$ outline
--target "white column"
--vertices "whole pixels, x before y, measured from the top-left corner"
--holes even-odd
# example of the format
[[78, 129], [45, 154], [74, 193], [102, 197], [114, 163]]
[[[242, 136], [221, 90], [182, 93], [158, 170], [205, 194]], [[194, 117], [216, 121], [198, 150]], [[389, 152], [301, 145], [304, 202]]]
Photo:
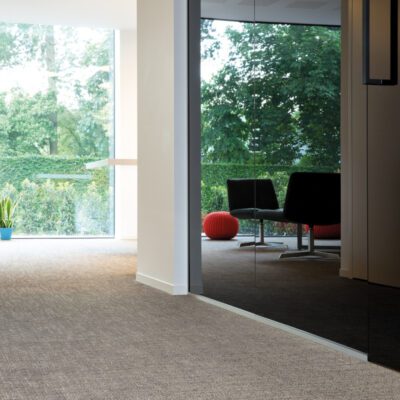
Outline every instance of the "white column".
[[186, 294], [188, 290], [188, 222], [187, 143], [187, 8], [186, 0], [138, 0], [138, 176], [138, 262], [137, 281], [144, 283], [172, 294]]
[[[122, 30], [116, 32], [115, 45], [115, 146], [115, 156], [119, 159], [137, 159], [137, 35], [135, 30]], [[115, 173], [115, 236], [119, 239], [137, 239], [137, 168], [130, 166], [116, 166]]]

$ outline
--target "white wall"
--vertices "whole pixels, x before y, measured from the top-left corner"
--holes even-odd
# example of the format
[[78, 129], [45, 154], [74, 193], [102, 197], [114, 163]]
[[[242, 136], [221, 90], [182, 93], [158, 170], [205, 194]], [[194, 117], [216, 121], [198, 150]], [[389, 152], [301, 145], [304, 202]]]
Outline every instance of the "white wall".
[[138, 263], [137, 280], [172, 294], [186, 294], [188, 289], [188, 220], [187, 196], [188, 191], [187, 174], [187, 55], [186, 51], [187, 23], [186, 0], [138, 0], [138, 156]]
[[[115, 154], [116, 158], [129, 159], [137, 159], [137, 42], [136, 30], [121, 30], [116, 32], [115, 49], [115, 72]], [[117, 166], [115, 170], [115, 235], [117, 239], [137, 239], [137, 167], [131, 166]]]

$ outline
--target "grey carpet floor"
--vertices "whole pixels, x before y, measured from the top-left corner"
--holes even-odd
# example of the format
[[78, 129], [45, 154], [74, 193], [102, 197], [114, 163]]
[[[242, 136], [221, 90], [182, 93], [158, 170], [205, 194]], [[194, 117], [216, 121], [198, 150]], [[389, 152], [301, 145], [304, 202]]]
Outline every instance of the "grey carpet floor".
[[131, 244], [111, 241], [15, 241], [0, 245], [0, 400], [18, 400], [163, 399], [246, 399], [315, 400], [322, 399], [383, 400], [400, 399], [400, 374], [351, 358], [343, 354], [201, 302], [191, 296], [173, 297], [134, 282], [135, 250]]

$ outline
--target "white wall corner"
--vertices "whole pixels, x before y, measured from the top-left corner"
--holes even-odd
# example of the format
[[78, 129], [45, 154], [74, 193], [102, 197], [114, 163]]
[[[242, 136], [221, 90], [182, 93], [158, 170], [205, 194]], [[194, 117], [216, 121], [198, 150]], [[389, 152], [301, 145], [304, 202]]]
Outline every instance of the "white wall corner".
[[186, 0], [174, 0], [174, 57], [175, 61], [174, 68], [174, 113], [175, 135], [174, 151], [175, 201], [175, 235], [174, 248], [175, 260], [174, 281], [177, 288], [176, 294], [187, 294], [189, 290], [188, 286], [189, 280], [188, 272], [189, 268], [189, 226], [188, 203], [189, 194], [188, 173], [188, 38], [187, 17], [188, 13]]
[[183, 295], [188, 293], [188, 203], [187, 120], [187, 0], [138, 0], [138, 235], [138, 262], [137, 281], [174, 295]]
[[187, 295], [188, 293], [186, 284], [180, 285], [171, 283], [152, 277], [140, 272], [138, 272], [136, 276], [136, 281], [138, 282], [167, 293], [171, 295]]

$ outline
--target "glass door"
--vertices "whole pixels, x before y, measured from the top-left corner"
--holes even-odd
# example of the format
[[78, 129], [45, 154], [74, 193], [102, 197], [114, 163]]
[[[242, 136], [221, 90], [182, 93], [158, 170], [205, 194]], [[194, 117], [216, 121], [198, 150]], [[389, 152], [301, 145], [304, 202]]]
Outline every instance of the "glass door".
[[[255, 64], [254, 76], [256, 119], [255, 169], [257, 178], [271, 179], [279, 204], [276, 209], [259, 213], [265, 217], [265, 234], [272, 247], [256, 247], [256, 288], [259, 301], [253, 312], [366, 353], [367, 349], [367, 282], [341, 277], [340, 266], [340, 83], [341, 38], [340, 15], [317, 13], [311, 9], [291, 13], [288, 9], [262, 0], [256, 0], [254, 28], [256, 41], [253, 57]], [[266, 195], [257, 190], [257, 201]]]
[[[190, 228], [196, 243], [191, 244], [191, 290], [213, 299], [288, 325], [366, 353], [368, 346], [367, 281], [359, 279], [348, 279], [342, 275], [340, 256], [341, 204], [340, 115], [340, 71], [341, 47], [340, 11], [321, 13], [308, 9], [294, 11], [275, 2], [256, 0], [249, 2], [219, 2], [202, 0], [198, 10], [198, 63], [201, 67], [198, 97], [199, 118], [195, 125], [202, 128], [190, 142], [195, 142], [193, 158], [199, 166], [191, 176], [197, 175], [199, 193], [191, 192], [192, 197], [201, 199], [201, 218]], [[293, 254], [308, 250], [308, 254]], [[200, 260], [199, 268], [192, 268]]]

